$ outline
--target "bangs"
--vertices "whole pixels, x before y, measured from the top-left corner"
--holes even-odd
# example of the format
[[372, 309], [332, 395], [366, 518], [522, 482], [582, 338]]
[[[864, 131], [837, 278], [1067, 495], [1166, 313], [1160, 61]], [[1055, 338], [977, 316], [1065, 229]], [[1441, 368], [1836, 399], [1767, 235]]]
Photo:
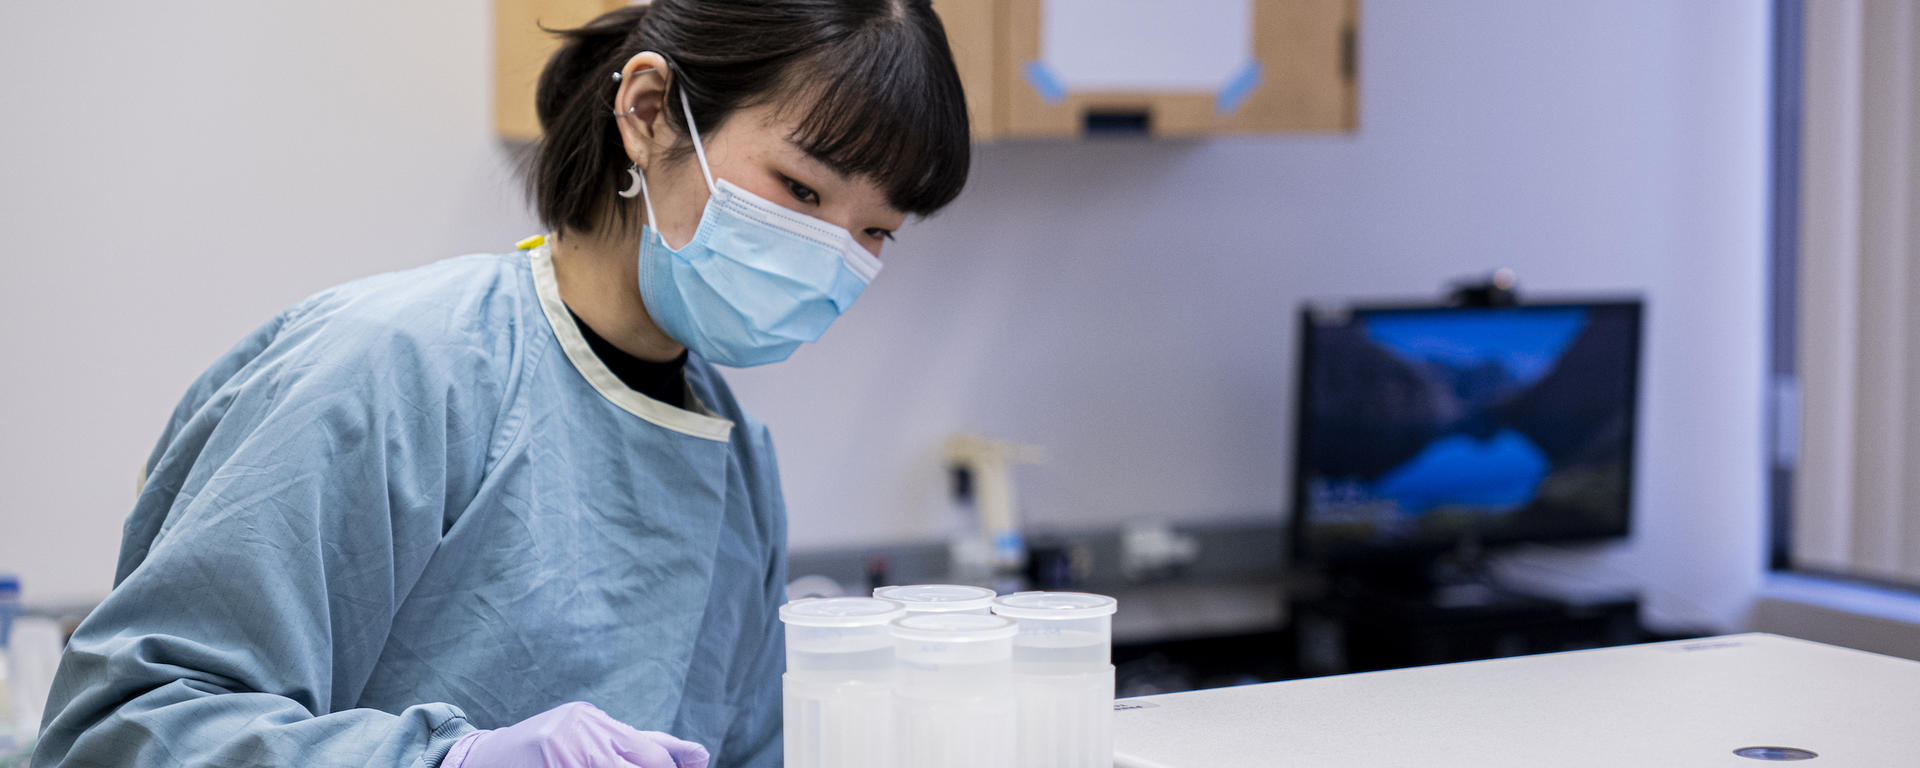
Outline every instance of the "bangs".
[[789, 89], [788, 104], [804, 113], [790, 139], [813, 158], [848, 176], [870, 178], [882, 187], [891, 205], [901, 212], [925, 217], [958, 197], [966, 182], [970, 160], [970, 136], [963, 92], [945, 39], [909, 24], [876, 23], [813, 56], [806, 66], [796, 67], [796, 87]]

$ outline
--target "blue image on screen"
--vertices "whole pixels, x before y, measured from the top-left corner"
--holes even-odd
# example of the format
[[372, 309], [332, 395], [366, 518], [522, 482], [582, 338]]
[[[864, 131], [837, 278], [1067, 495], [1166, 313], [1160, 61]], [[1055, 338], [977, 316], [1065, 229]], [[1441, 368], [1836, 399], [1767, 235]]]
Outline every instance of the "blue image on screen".
[[1529, 438], [1508, 428], [1485, 440], [1457, 434], [1438, 438], [1407, 463], [1387, 474], [1373, 485], [1376, 495], [1393, 500], [1406, 513], [1419, 514], [1438, 506], [1453, 505], [1475, 508], [1486, 513], [1505, 513], [1529, 503], [1551, 467], [1545, 455]]
[[1488, 531], [1616, 530], [1625, 525], [1638, 337], [1637, 304], [1508, 308], [1447, 308], [1358, 311], [1339, 321], [1310, 321], [1310, 356], [1302, 391], [1306, 428], [1300, 461], [1303, 512], [1311, 535], [1337, 537], [1350, 543], [1452, 539], [1469, 530]]
[[1463, 370], [1493, 364], [1501, 366], [1516, 384], [1531, 385], [1545, 375], [1587, 323], [1587, 312], [1581, 308], [1549, 311], [1429, 314], [1393, 314], [1368, 318], [1365, 322], [1367, 337], [1411, 363], [1428, 363]]
[[[1456, 390], [1471, 407], [1536, 383], [1549, 372], [1588, 321], [1582, 308], [1532, 312], [1410, 313], [1375, 316], [1364, 321], [1367, 337], [1409, 364], [1447, 370], [1456, 382], [1478, 373], [1483, 386], [1471, 391]], [[1452, 433], [1437, 438], [1412, 459], [1373, 484], [1375, 495], [1395, 501], [1404, 514], [1418, 515], [1439, 506], [1453, 506], [1490, 514], [1505, 513], [1527, 504], [1551, 467], [1541, 450], [1524, 435], [1507, 428], [1484, 438]]]

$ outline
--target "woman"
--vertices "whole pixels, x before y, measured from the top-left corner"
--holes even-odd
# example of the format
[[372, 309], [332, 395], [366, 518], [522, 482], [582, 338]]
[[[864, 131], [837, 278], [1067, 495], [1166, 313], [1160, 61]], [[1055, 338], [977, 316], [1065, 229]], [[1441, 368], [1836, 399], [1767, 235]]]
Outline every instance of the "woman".
[[540, 78], [537, 102], [546, 137], [530, 158], [529, 187], [552, 242], [504, 256], [468, 256], [323, 292], [275, 318], [212, 366], [184, 398], [147, 465], [149, 478], [126, 524], [114, 591], [80, 627], [62, 664], [34, 765], [645, 766], [766, 766], [780, 763], [784, 514], [768, 432], [742, 410], [713, 366], [774, 363], [820, 335], [877, 273], [882, 245], [908, 216], [933, 213], [959, 194], [969, 161], [965, 108], [943, 31], [926, 0], [654, 0], [573, 29]]

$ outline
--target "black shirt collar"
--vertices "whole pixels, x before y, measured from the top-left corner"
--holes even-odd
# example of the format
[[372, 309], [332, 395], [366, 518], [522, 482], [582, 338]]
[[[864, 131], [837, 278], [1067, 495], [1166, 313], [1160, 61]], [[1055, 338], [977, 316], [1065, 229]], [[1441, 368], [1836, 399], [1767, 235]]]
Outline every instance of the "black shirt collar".
[[569, 308], [569, 313], [591, 350], [623, 384], [642, 395], [678, 408], [686, 408], [686, 388], [684, 370], [688, 355], [684, 350], [679, 356], [669, 362], [653, 362], [638, 358], [616, 347], [598, 334]]

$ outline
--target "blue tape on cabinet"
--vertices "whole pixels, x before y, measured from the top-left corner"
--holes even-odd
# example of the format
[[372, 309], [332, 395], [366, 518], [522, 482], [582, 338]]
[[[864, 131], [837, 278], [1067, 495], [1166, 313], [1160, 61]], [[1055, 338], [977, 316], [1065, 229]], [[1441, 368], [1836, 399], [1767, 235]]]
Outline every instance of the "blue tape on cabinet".
[[1058, 79], [1044, 63], [1036, 60], [1026, 62], [1023, 67], [1024, 78], [1043, 100], [1051, 104], [1059, 104], [1064, 102], [1066, 96], [1065, 89]]
[[1258, 87], [1263, 80], [1263, 69], [1260, 61], [1250, 61], [1216, 93], [1216, 112], [1221, 115], [1227, 115], [1235, 112]]

